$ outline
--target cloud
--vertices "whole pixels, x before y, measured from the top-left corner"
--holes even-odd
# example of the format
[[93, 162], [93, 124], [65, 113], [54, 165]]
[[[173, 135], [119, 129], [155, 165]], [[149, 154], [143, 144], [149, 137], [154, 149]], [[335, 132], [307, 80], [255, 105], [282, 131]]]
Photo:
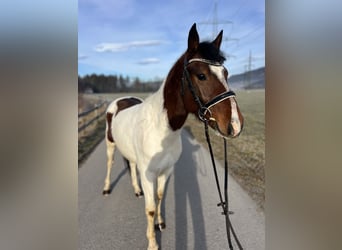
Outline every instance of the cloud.
[[159, 46], [163, 42], [159, 40], [147, 40], [145, 41], [134, 41], [126, 43], [102, 43], [95, 46], [95, 51], [98, 52], [117, 52], [126, 51], [133, 48], [143, 47], [152, 46]]
[[81, 55], [83, 54], [79, 55], [78, 56], [78, 60], [83, 60], [88, 58], [88, 56], [86, 55]]
[[161, 61], [157, 58], [146, 58], [141, 60], [137, 63], [143, 65], [151, 64], [155, 64], [160, 62]]

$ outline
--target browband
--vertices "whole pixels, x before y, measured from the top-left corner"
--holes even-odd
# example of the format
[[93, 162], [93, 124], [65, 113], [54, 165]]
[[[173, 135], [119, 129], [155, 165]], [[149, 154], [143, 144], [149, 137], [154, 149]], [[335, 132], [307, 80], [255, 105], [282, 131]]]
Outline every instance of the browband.
[[194, 62], [201, 62], [212, 65], [217, 66], [222, 66], [222, 64], [221, 63], [209, 60], [200, 58], [195, 58], [191, 59], [188, 61], [187, 62], [185, 65], [185, 67], [191, 63]]

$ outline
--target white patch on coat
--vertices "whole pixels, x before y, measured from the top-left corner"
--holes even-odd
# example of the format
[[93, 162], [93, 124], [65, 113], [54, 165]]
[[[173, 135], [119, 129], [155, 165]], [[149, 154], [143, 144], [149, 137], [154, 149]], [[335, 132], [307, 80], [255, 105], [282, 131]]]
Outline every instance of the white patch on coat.
[[148, 172], [153, 172], [157, 175], [169, 167], [173, 166], [180, 156], [182, 145], [180, 135], [180, 130], [174, 131], [170, 128], [168, 119], [167, 112], [164, 108], [163, 87], [159, 91], [149, 97], [142, 103], [120, 111], [116, 117], [112, 121], [112, 125], [113, 137], [120, 152], [130, 161], [137, 163], [139, 171], [145, 172], [148, 167]]

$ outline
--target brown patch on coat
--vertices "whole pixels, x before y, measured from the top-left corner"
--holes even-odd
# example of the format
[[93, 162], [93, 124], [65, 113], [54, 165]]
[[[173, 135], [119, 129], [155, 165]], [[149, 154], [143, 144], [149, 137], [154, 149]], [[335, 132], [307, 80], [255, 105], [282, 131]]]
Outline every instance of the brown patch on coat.
[[[115, 116], [121, 111], [132, 106], [142, 103], [143, 102], [139, 99], [134, 97], [129, 97], [131, 98], [127, 98], [119, 100], [116, 104], [117, 106], [117, 110], [115, 114]], [[106, 115], [107, 125], [108, 123], [107, 138], [108, 140], [113, 143], [114, 141], [112, 134], [111, 127], [111, 125], [113, 114], [108, 112]]]
[[149, 216], [153, 217], [155, 213], [154, 211], [150, 211], [148, 212]]
[[115, 115], [116, 115], [121, 111], [125, 109], [141, 103], [143, 102], [139, 99], [134, 97], [132, 97], [128, 98], [122, 99], [117, 102], [117, 111]]
[[187, 90], [187, 86], [182, 86], [183, 65], [185, 54], [178, 59], [178, 60], [172, 68], [169, 73], [166, 80], [164, 90], [164, 107], [167, 111], [168, 118], [170, 127], [174, 131], [179, 129], [183, 126], [188, 115], [188, 111], [187, 111], [183, 101], [185, 98], [181, 95], [182, 91]]
[[109, 111], [106, 115], [107, 125], [108, 123], [107, 135], [107, 139], [111, 142], [113, 143], [114, 142], [111, 131], [111, 125], [113, 113], [109, 113]]

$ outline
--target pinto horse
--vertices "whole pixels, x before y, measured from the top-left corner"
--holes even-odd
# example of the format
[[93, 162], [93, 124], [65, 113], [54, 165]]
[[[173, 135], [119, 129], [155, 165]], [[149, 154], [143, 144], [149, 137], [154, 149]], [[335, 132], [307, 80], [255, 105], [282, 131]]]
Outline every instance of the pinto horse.
[[[147, 228], [148, 250], [159, 249], [155, 236], [155, 219], [160, 230], [166, 228], [161, 212], [161, 206], [165, 185], [182, 151], [181, 130], [189, 114], [194, 114], [202, 120], [206, 119], [211, 127], [220, 135], [224, 137], [235, 137], [239, 135], [243, 126], [243, 118], [236, 102], [234, 93], [229, 88], [227, 82], [228, 73], [223, 64], [225, 59], [220, 49], [223, 31], [211, 42], [199, 42], [199, 36], [194, 23], [189, 32], [187, 50], [176, 62], [171, 69], [159, 90], [144, 100], [130, 96], [117, 99], [108, 106], [106, 113], [107, 117], [106, 128], [107, 162], [107, 174], [103, 191], [103, 195], [108, 195], [110, 191], [110, 175], [114, 153], [116, 146], [130, 164], [132, 183], [136, 196], [145, 195], [145, 211], [147, 219]], [[142, 191], [137, 178], [137, 167], [141, 179]]]

